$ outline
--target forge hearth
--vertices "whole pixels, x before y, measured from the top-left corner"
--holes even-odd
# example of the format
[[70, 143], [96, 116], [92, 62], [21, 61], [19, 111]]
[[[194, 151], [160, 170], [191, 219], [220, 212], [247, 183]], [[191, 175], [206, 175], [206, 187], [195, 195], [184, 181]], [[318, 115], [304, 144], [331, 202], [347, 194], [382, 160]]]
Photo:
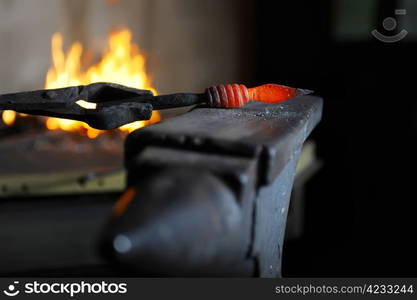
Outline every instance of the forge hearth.
[[19, 197], [57, 195], [62, 195], [78, 193], [102, 193], [112, 191], [122, 191], [125, 186], [124, 182], [123, 155], [123, 142], [125, 137], [123, 133], [104, 135], [96, 139], [92, 140], [75, 132], [50, 131], [42, 130], [29, 130], [7, 135], [1, 139], [0, 154], [1, 159], [0, 170], [0, 197]]
[[297, 163], [303, 143], [321, 118], [322, 100], [314, 96], [299, 96], [286, 102], [274, 104], [250, 103], [243, 108], [217, 109], [198, 107], [186, 114], [131, 133], [126, 140], [124, 166], [127, 176], [127, 190], [114, 206], [120, 192], [40, 197], [2, 198], [0, 220], [4, 226], [0, 233], [0, 239], [5, 242], [0, 251], [0, 273], [30, 274], [43, 269], [45, 274], [81, 274], [110, 275], [131, 274], [145, 276], [249, 276], [280, 277], [282, 250], [290, 197]]

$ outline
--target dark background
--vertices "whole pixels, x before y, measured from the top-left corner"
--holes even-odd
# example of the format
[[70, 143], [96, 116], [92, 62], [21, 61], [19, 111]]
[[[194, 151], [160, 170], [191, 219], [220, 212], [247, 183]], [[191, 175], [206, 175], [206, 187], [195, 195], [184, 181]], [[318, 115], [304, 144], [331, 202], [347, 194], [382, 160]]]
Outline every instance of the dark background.
[[[339, 1], [257, 1], [256, 83], [275, 82], [312, 89], [325, 98], [323, 119], [312, 135], [317, 143], [318, 155], [325, 165], [307, 186], [305, 232], [300, 239], [286, 243], [284, 248], [283, 275], [288, 277], [331, 276], [413, 276], [417, 276], [416, 261], [416, 216], [415, 209], [416, 159], [417, 111], [415, 95], [416, 53], [416, 42], [410, 35], [402, 41], [392, 44], [383, 43], [370, 36], [347, 36], [337, 33], [336, 24], [341, 15], [349, 12], [337, 6]], [[398, 1], [375, 1], [371, 21], [382, 34], [391, 35], [399, 31], [387, 32], [382, 26], [382, 21], [387, 17], [395, 17], [394, 10], [404, 4]], [[351, 26], [357, 25], [353, 14]]]

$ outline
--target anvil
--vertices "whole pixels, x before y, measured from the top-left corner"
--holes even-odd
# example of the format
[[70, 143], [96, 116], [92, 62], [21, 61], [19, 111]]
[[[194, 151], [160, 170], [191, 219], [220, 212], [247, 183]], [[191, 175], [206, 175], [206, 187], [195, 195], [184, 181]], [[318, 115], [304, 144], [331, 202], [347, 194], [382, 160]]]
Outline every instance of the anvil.
[[101, 251], [108, 260], [137, 274], [164, 276], [247, 276], [280, 277], [284, 234], [291, 190], [298, 158], [303, 143], [320, 119], [322, 110], [322, 99], [315, 96], [299, 96], [291, 100], [276, 104], [250, 103], [243, 108], [219, 109], [199, 107], [174, 119], [136, 131], [128, 136], [125, 146], [125, 163], [128, 173], [128, 190], [115, 205], [113, 215], [101, 238]]

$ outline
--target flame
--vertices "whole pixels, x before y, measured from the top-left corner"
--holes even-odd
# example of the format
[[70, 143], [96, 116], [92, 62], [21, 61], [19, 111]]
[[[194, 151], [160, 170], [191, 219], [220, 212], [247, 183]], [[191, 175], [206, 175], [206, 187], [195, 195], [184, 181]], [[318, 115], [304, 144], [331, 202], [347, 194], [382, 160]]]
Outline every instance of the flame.
[[4, 110], [2, 114], [2, 119], [3, 123], [9, 126], [12, 126], [10, 125], [14, 124], [16, 117], [16, 112], [15, 112], [11, 110]]
[[[57, 33], [52, 36], [51, 44], [52, 56], [52, 67], [47, 71], [45, 89], [51, 89], [77, 85], [83, 85], [98, 82], [110, 82], [140, 89], [147, 89], [152, 91], [156, 96], [157, 92], [151, 85], [150, 79], [145, 70], [145, 58], [139, 50], [138, 46], [132, 42], [132, 34], [128, 28], [112, 32], [109, 36], [107, 50], [103, 53], [101, 61], [96, 64], [91, 66], [84, 71], [81, 61], [83, 51], [83, 47], [80, 42], [76, 42], [71, 45], [66, 54], [63, 50], [63, 38], [61, 34]], [[78, 121], [54, 118], [46, 118], [46, 127], [50, 130], [56, 130], [75, 131], [82, 132], [90, 138], [94, 138], [100, 135], [103, 131], [92, 128], [85, 123]], [[135, 130], [160, 121], [160, 116], [158, 112], [154, 111], [150, 120], [146, 121], [139, 121], [124, 125], [118, 129], [128, 132]], [[76, 104], [89, 109], [95, 109], [94, 104], [80, 99]]]

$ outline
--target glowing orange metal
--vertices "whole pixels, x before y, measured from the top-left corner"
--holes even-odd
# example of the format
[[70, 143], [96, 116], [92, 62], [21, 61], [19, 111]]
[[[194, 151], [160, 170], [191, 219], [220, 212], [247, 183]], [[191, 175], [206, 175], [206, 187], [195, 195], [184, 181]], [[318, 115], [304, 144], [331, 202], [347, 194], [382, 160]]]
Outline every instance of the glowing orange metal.
[[226, 84], [224, 85], [212, 86], [205, 91], [209, 99], [209, 105], [213, 107], [240, 107], [252, 100], [270, 103], [275, 103], [287, 100], [301, 94], [308, 94], [310, 91], [274, 84], [267, 84], [252, 88], [248, 88], [241, 84]]

